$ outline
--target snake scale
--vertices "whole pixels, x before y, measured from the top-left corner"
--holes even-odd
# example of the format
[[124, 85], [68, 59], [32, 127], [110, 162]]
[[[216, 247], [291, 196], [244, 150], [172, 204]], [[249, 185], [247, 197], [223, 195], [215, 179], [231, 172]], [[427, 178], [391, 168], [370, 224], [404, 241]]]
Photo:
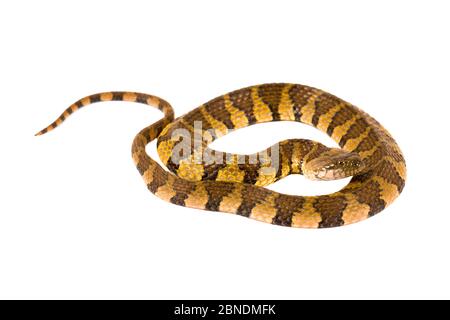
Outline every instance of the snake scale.
[[[41, 135], [55, 128], [75, 111], [87, 105], [102, 101], [126, 101], [142, 103], [156, 107], [164, 113], [164, 118], [141, 130], [134, 139], [132, 146], [132, 157], [149, 190], [160, 198], [177, 205], [193, 208], [232, 213], [276, 225], [307, 228], [323, 228], [341, 226], [361, 221], [378, 213], [391, 203], [402, 192], [406, 177], [406, 167], [403, 155], [391, 135], [373, 118], [355, 106], [333, 95], [312, 87], [296, 84], [273, 83], [253, 86], [227, 93], [212, 100], [175, 120], [172, 107], [164, 100], [152, 95], [134, 92], [107, 92], [90, 95], [74, 103], [53, 123], [35, 135]], [[298, 121], [315, 127], [328, 135], [338, 143], [341, 148], [329, 148], [317, 142], [301, 139], [285, 140], [259, 153], [251, 155], [238, 155], [219, 152], [208, 148], [208, 144], [232, 130], [269, 121]], [[312, 196], [301, 196], [282, 194], [264, 187], [290, 174], [302, 174], [314, 180], [330, 180], [353, 176], [349, 184], [339, 191], [328, 195]], [[157, 138], [157, 150], [162, 161], [171, 172], [167, 171], [148, 155], [145, 150], [146, 144]], [[215, 161], [205, 161], [204, 155]], [[198, 123], [202, 127], [197, 131]]]

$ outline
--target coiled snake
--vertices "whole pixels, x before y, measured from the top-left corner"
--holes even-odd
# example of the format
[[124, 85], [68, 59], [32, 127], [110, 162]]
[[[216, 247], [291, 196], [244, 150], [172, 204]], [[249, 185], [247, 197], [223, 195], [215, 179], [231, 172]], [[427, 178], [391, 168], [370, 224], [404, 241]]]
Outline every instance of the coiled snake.
[[[391, 203], [401, 192], [405, 184], [406, 168], [404, 159], [398, 146], [392, 137], [377, 121], [355, 106], [319, 89], [297, 84], [275, 84], [254, 85], [215, 98], [174, 121], [173, 108], [164, 100], [155, 96], [136, 92], [104, 92], [83, 98], [73, 104], [53, 123], [35, 135], [41, 135], [55, 128], [75, 111], [89, 104], [102, 101], [131, 101], [155, 106], [164, 113], [164, 118], [140, 131], [132, 143], [132, 157], [149, 190], [160, 198], [175, 204], [192, 208], [233, 213], [276, 225], [309, 228], [335, 227], [363, 220], [378, 213]], [[317, 142], [300, 139], [285, 140], [260, 153], [251, 155], [238, 155], [223, 153], [209, 149], [207, 145], [231, 130], [259, 123], [279, 120], [296, 121], [311, 125], [326, 133], [339, 144], [340, 148], [329, 148]], [[263, 187], [290, 174], [303, 174], [310, 179], [327, 180], [353, 176], [349, 184], [340, 191], [328, 195], [312, 196], [298, 196], [282, 194]], [[168, 172], [146, 153], [145, 146], [156, 137], [158, 152], [162, 161], [172, 173]]]

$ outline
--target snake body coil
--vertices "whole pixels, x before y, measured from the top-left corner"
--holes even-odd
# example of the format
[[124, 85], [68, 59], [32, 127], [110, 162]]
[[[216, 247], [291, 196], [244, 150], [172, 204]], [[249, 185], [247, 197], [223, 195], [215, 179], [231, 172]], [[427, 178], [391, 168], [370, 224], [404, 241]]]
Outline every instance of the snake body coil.
[[[178, 205], [194, 208], [233, 213], [276, 225], [309, 228], [335, 227], [363, 220], [378, 213], [391, 203], [401, 192], [405, 184], [406, 170], [405, 162], [399, 147], [389, 133], [374, 119], [353, 105], [319, 89], [296, 84], [263, 84], [234, 91], [214, 99], [183, 116], [175, 119], [171, 106], [164, 100], [151, 95], [132, 92], [105, 92], [86, 97], [71, 105], [57, 120], [36, 135], [42, 134], [55, 128], [77, 109], [92, 103], [102, 101], [129, 101], [143, 103], [158, 107], [164, 114], [164, 118], [140, 131], [132, 143], [132, 157], [149, 190], [160, 198]], [[317, 142], [300, 139], [285, 140], [261, 153], [250, 155], [237, 155], [218, 152], [207, 147], [213, 140], [226, 134], [230, 130], [245, 127], [253, 124], [280, 120], [297, 121], [314, 126], [327, 134], [338, 143], [341, 148], [329, 148]], [[349, 184], [340, 191], [328, 195], [314, 196], [297, 196], [283, 194], [266, 189], [265, 186], [291, 174], [303, 174], [310, 179], [327, 180], [353, 176]], [[165, 170], [145, 152], [146, 145], [156, 137], [159, 157], [173, 174]]]

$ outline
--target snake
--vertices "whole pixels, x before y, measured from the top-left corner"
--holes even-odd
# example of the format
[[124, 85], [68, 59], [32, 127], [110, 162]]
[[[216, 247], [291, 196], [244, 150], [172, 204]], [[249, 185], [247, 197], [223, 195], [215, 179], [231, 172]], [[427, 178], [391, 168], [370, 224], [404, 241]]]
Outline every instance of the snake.
[[[182, 116], [175, 118], [173, 109], [167, 101], [154, 95], [128, 91], [103, 92], [87, 96], [70, 105], [54, 122], [35, 135], [41, 135], [56, 128], [76, 110], [93, 103], [107, 101], [124, 101], [141, 103], [155, 107], [164, 113], [163, 118], [141, 130], [135, 137], [132, 144], [132, 158], [148, 189], [158, 197], [176, 205], [203, 210], [225, 212], [280, 226], [307, 228], [327, 228], [347, 225], [364, 220], [377, 214], [393, 202], [403, 190], [406, 179], [406, 166], [404, 156], [391, 134], [375, 119], [354, 105], [320, 89], [304, 85], [285, 83], [269, 83], [242, 88], [214, 98]], [[328, 147], [319, 142], [305, 139], [286, 139], [258, 153], [243, 155], [216, 151], [207, 146], [215, 140], [236, 129], [271, 121], [294, 121], [313, 126], [333, 139], [340, 147]], [[333, 180], [351, 177], [349, 183], [340, 190], [330, 194], [311, 196], [285, 194], [270, 190], [265, 187], [291, 174], [301, 174], [311, 180]], [[146, 146], [156, 138], [156, 150], [165, 168], [146, 153]]]

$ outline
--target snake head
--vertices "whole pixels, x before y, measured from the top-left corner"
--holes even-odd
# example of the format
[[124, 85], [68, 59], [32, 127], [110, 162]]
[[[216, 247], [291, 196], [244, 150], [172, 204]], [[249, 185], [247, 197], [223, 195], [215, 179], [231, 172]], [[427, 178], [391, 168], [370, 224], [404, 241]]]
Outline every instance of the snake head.
[[307, 161], [303, 165], [303, 173], [308, 179], [315, 180], [322, 180], [324, 181], [341, 179], [361, 173], [365, 167], [364, 163], [358, 154], [354, 152], [348, 152], [338, 148], [332, 148], [327, 151], [322, 153], [316, 157]]

